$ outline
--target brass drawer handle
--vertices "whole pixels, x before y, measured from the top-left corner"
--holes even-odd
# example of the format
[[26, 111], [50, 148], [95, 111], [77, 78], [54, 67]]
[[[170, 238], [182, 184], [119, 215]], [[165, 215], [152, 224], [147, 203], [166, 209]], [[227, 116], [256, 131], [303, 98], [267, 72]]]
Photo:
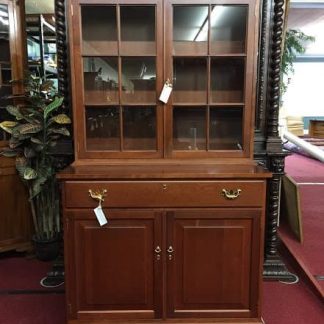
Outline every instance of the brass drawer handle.
[[222, 189], [222, 193], [225, 198], [231, 200], [233, 200], [239, 197], [241, 192], [243, 191], [240, 189], [230, 190]]
[[93, 190], [89, 189], [88, 192], [89, 192], [89, 196], [95, 200], [97, 200], [99, 203], [100, 206], [102, 202], [103, 202], [105, 197], [106, 197], [107, 190], [105, 189], [97, 190]]

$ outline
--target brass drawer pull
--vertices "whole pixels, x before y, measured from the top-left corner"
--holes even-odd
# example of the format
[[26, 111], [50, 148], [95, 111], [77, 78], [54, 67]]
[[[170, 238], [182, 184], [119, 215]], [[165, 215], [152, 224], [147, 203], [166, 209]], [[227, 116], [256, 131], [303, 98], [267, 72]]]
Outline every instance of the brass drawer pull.
[[239, 197], [242, 190], [240, 189], [230, 190], [222, 189], [222, 193], [225, 198], [231, 200], [233, 200]]
[[93, 190], [89, 189], [88, 192], [89, 192], [89, 196], [95, 200], [97, 200], [99, 203], [100, 206], [102, 202], [103, 202], [105, 197], [106, 197], [107, 190], [105, 189], [97, 190]]

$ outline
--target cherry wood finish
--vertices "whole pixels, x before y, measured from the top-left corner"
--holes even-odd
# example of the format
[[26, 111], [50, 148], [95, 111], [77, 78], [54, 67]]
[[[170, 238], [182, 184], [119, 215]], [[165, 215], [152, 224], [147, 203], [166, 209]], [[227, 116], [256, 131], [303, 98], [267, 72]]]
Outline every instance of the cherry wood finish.
[[[89, 195], [88, 190], [90, 189], [94, 191], [101, 190], [107, 190], [107, 196], [104, 202], [102, 203], [103, 207], [111, 208], [120, 206], [127, 207], [209, 207], [218, 206], [223, 207], [262, 206], [265, 192], [265, 185], [264, 181], [238, 181], [225, 180], [221, 181], [153, 181], [118, 181], [112, 182], [82, 181], [68, 181], [64, 184], [66, 189], [65, 194], [66, 206], [70, 208], [86, 207], [87, 208], [95, 208], [97, 204]], [[224, 196], [223, 189], [230, 191], [234, 191], [241, 190], [239, 197], [233, 200], [229, 200]]]
[[258, 313], [257, 308], [257, 295], [251, 292], [258, 291], [258, 282], [251, 278], [260, 276], [257, 269], [252, 267], [251, 258], [251, 248], [260, 244], [259, 228], [262, 211], [257, 209], [247, 209], [229, 210], [217, 209], [219, 210], [180, 211], [168, 212], [168, 231], [167, 246], [172, 246], [175, 252], [167, 254], [168, 296], [168, 317], [225, 317], [229, 316], [234, 317], [256, 317]]
[[[224, 323], [232, 318], [234, 323], [260, 322], [260, 305], [263, 234], [266, 180], [256, 179], [245, 173], [245, 179], [235, 180], [227, 173], [227, 179], [217, 177], [217, 173], [213, 174], [214, 180], [193, 181], [189, 178], [161, 180], [138, 181], [131, 178], [112, 181], [93, 181], [89, 175], [92, 171], [90, 167], [86, 173], [79, 171], [77, 179], [68, 178], [67, 174], [61, 174], [63, 182], [63, 197], [65, 232], [65, 246], [68, 318], [91, 322], [99, 319], [108, 321], [123, 320], [165, 319], [200, 318], [202, 323], [209, 318]], [[102, 205], [108, 221], [107, 225], [100, 227], [92, 210], [99, 204], [88, 197], [90, 190], [107, 189], [107, 196]], [[240, 187], [243, 195], [234, 200], [226, 200], [219, 191], [223, 186], [234, 189]], [[263, 177], [271, 175], [264, 172]]]
[[[14, 159], [0, 157], [0, 203], [1, 209], [0, 224], [0, 252], [11, 250], [16, 250], [23, 251], [31, 248], [30, 238], [32, 233], [30, 212], [27, 193], [16, 171]], [[17, 94], [21, 92], [22, 85], [18, 83], [9, 83], [11, 79], [17, 80], [22, 78], [26, 59], [25, 54], [25, 41], [23, 35], [23, 29], [24, 1], [18, 1], [0, 0], [0, 4], [7, 8], [8, 16], [4, 16], [3, 21], [7, 20], [8, 24], [8, 38], [6, 43], [6, 32], [0, 34], [1, 40], [0, 79], [0, 122], [8, 119], [9, 115], [5, 113], [5, 105], [12, 104], [12, 100], [6, 100], [5, 96], [11, 94]], [[4, 132], [0, 130], [0, 150], [8, 144], [6, 136]], [[4, 57], [7, 60], [3, 61]]]
[[68, 278], [75, 288], [76, 295], [71, 297], [71, 289], [68, 298], [73, 299], [72, 308], [80, 319], [89, 317], [93, 312], [104, 313], [107, 318], [153, 318], [161, 316], [161, 270], [159, 266], [162, 260], [157, 258], [154, 252], [154, 246], [161, 246], [161, 220], [160, 213], [146, 210], [139, 211], [131, 210], [115, 210], [106, 212], [109, 220], [109, 226], [101, 228], [93, 218], [93, 210], [73, 210], [67, 212], [66, 216], [69, 221], [66, 234], [74, 240], [74, 249], [69, 250], [68, 260], [73, 260], [75, 269], [82, 269], [82, 271], [68, 272]]
[[14, 161], [12, 159], [1, 157], [0, 160], [0, 191], [1, 193], [0, 198], [1, 214], [0, 219], [1, 223], [0, 230], [0, 252], [14, 250], [23, 251], [31, 248], [31, 241], [30, 241], [32, 232], [31, 217], [28, 200], [28, 196], [24, 186], [16, 172]]
[[[267, 181], [271, 174], [253, 162], [253, 118], [255, 107], [255, 88], [258, 18], [258, 1], [250, 0], [199, 1], [165, 0], [136, 1], [124, 0], [69, 0], [69, 13], [75, 148], [76, 161], [57, 176], [62, 181], [62, 201], [65, 232], [65, 245], [67, 316], [69, 323], [121, 322], [146, 323], [161, 322], [187, 323], [261, 323], [261, 279], [265, 206]], [[215, 28], [208, 31], [204, 41], [194, 41], [205, 27], [210, 27], [212, 14], [218, 4], [221, 11], [234, 7], [244, 11], [242, 33], [230, 40], [220, 38]], [[207, 16], [194, 39], [183, 39], [180, 25], [176, 35], [173, 18], [177, 9], [180, 16], [187, 10], [194, 12], [197, 8]], [[89, 27], [90, 34], [84, 33], [83, 8], [107, 6], [115, 25], [106, 34], [102, 32], [107, 21], [98, 14], [98, 26]], [[131, 37], [125, 17], [131, 5], [134, 10], [129, 17], [137, 15], [138, 10], [154, 6], [155, 24], [151, 29], [144, 25], [152, 20], [150, 13], [142, 23], [137, 20]], [[99, 227], [93, 210], [99, 202], [89, 196], [89, 190], [107, 192], [101, 205], [108, 220], [106, 225]], [[167, 78], [175, 86], [168, 104], [162, 104], [157, 98]], [[101, 71], [96, 62], [97, 58], [114, 68], [113, 79], [101, 80]], [[132, 70], [141, 58], [144, 63], [142, 73], [150, 72], [150, 78], [134, 78]], [[149, 126], [154, 128], [154, 132], [142, 134], [142, 129]], [[155, 121], [148, 117], [152, 108], [156, 110]], [[192, 23], [187, 15], [179, 24]], [[123, 71], [125, 61], [130, 69]], [[128, 77], [134, 88], [125, 81]], [[126, 114], [139, 110], [139, 114]], [[94, 80], [101, 81], [94, 87]], [[136, 33], [142, 27], [143, 33]]]

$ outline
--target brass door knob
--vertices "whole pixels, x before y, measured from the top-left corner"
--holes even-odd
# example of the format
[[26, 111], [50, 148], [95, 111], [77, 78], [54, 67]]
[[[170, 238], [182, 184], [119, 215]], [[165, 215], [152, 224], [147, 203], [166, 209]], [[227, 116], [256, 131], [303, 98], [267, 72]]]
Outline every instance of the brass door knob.
[[173, 247], [171, 246], [169, 246], [167, 250], [168, 254], [168, 259], [171, 261], [173, 257], [172, 254], [174, 251]]
[[161, 257], [160, 252], [163, 250], [159, 247], [161, 246], [157, 246], [154, 251], [156, 254], [156, 260], [158, 260], [159, 261]]

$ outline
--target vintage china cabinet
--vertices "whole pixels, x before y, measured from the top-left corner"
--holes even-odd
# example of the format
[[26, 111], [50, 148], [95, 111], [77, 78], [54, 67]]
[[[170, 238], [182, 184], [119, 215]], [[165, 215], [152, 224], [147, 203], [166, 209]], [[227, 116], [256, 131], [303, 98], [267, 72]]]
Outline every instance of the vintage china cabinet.
[[[261, 323], [261, 284], [266, 186], [266, 179], [272, 175], [253, 162], [253, 144], [257, 55], [259, 2], [252, 0], [185, 1], [155, 0], [142, 1], [72, 0], [68, 4], [69, 19], [75, 153], [75, 162], [58, 175], [62, 183], [68, 321], [88, 323], [99, 320], [107, 322], [165, 322]], [[108, 222], [100, 227], [94, 212], [100, 201]], [[158, 99], [165, 84], [172, 84], [172, 93], [165, 104]]]

